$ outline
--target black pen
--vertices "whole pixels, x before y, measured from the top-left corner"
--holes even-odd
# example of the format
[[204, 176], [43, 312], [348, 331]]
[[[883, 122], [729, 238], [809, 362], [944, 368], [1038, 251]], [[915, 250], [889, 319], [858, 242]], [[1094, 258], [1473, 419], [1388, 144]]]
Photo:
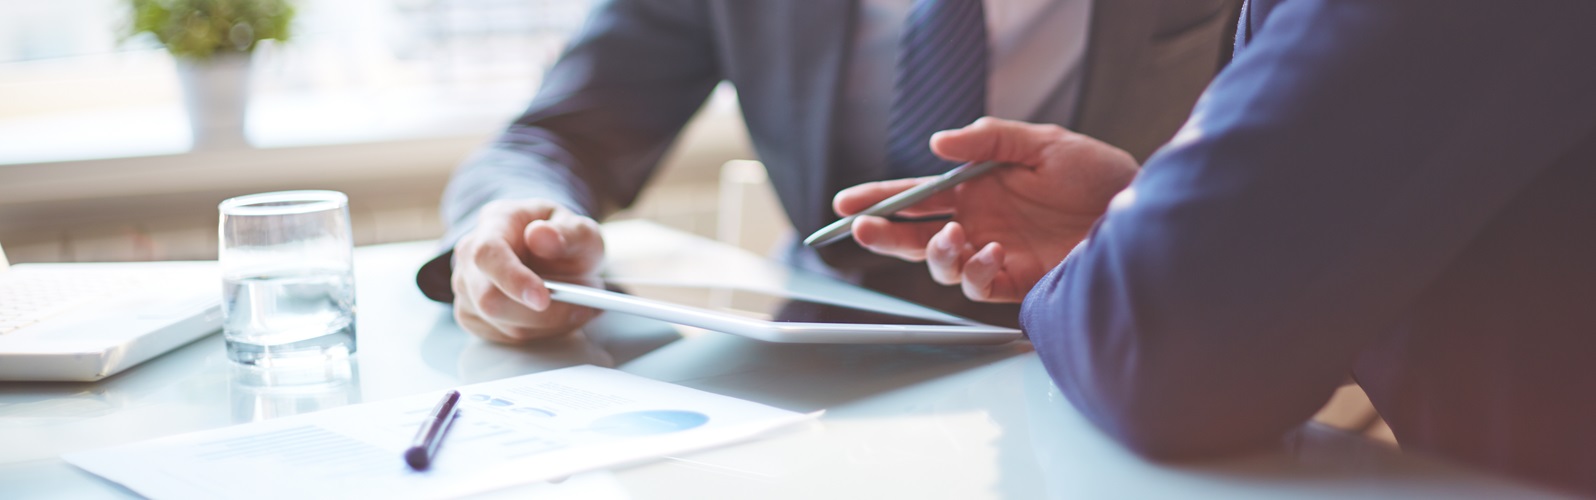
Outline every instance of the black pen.
[[405, 460], [412, 469], [419, 471], [427, 469], [456, 411], [456, 405], [460, 397], [459, 391], [449, 390], [438, 404], [431, 415], [424, 421], [413, 440], [412, 444], [404, 453]]
[[1007, 164], [1000, 162], [989, 161], [977, 163], [965, 163], [929, 181], [903, 191], [855, 214], [840, 219], [808, 236], [803, 242], [806, 246], [819, 248], [852, 236], [852, 225], [856, 218], [863, 215], [878, 216], [890, 216], [938, 193], [981, 175], [988, 171]]

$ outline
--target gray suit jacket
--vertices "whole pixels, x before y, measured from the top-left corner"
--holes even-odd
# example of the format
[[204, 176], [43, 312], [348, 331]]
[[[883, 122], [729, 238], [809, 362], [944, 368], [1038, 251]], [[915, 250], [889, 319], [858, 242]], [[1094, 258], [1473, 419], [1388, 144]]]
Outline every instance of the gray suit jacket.
[[[459, 168], [446, 191], [442, 211], [450, 229], [444, 240], [447, 249], [471, 226], [478, 208], [496, 199], [546, 198], [599, 218], [632, 203], [681, 129], [720, 80], [733, 82], [755, 148], [794, 227], [804, 235], [836, 219], [829, 202], [840, 187], [832, 184], [833, 116], [858, 7], [854, 0], [613, 0], [601, 5], [545, 80], [529, 109], [498, 139]], [[1064, 94], [1043, 105], [1032, 120], [1064, 124], [1146, 158], [1184, 122], [1198, 95], [1228, 57], [1235, 25], [1236, 0], [1101, 0], [1094, 4], [1083, 85], [1074, 120], [1064, 120]], [[934, 285], [920, 266], [871, 255], [850, 243], [832, 246], [821, 255], [830, 266], [854, 273], [863, 284], [949, 311], [1003, 324], [1015, 324], [1016, 308], [973, 305], [955, 289]], [[421, 268], [417, 282], [430, 298], [450, 302], [448, 251]]]

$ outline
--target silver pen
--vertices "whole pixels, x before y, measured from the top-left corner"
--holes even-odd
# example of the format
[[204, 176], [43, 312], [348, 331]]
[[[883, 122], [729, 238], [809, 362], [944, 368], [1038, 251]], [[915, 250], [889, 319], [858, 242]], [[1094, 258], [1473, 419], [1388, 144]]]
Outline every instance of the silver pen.
[[993, 161], [984, 162], [963, 164], [939, 176], [935, 179], [906, 190], [884, 200], [858, 213], [843, 218], [810, 235], [804, 240], [804, 244], [811, 247], [821, 247], [852, 236], [851, 226], [856, 218], [863, 215], [880, 216], [889, 216], [928, 198], [933, 195], [986, 172], [1005, 163]]

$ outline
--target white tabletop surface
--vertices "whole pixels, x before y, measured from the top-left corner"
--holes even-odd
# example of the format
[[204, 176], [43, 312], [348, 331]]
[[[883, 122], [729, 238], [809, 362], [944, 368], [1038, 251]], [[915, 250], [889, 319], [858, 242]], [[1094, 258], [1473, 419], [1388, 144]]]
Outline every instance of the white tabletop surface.
[[[414, 285], [414, 271], [435, 249], [424, 242], [357, 249], [358, 353], [351, 362], [297, 372], [259, 372], [227, 361], [219, 334], [210, 336], [99, 383], [0, 383], [0, 498], [128, 497], [134, 493], [60, 461], [60, 454], [424, 392], [572, 365], [589, 363], [797, 411], [827, 410], [818, 421], [761, 440], [490, 495], [589, 498], [1119, 498], [1441, 497], [1532, 498], [1550, 494], [1478, 472], [1395, 451], [1349, 434], [1311, 426], [1278, 450], [1243, 457], [1172, 465], [1141, 460], [1107, 439], [1063, 399], [1026, 343], [998, 346], [780, 345], [616, 315], [603, 316], [582, 333], [514, 348], [477, 340], [454, 324], [447, 308], [424, 299]], [[607, 224], [610, 265], [616, 274], [762, 287], [787, 287], [894, 307], [913, 307], [809, 275], [792, 273], [731, 248], [643, 222]]]

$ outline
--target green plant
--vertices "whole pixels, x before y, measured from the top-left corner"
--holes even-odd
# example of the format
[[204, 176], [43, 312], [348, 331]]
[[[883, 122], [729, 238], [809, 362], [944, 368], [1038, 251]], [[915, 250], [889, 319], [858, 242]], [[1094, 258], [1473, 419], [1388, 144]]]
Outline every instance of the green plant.
[[287, 0], [130, 0], [133, 9], [130, 35], [150, 33], [175, 57], [193, 59], [206, 59], [219, 52], [233, 52], [246, 53], [252, 50], [258, 41], [267, 39], [286, 40], [294, 10]]

